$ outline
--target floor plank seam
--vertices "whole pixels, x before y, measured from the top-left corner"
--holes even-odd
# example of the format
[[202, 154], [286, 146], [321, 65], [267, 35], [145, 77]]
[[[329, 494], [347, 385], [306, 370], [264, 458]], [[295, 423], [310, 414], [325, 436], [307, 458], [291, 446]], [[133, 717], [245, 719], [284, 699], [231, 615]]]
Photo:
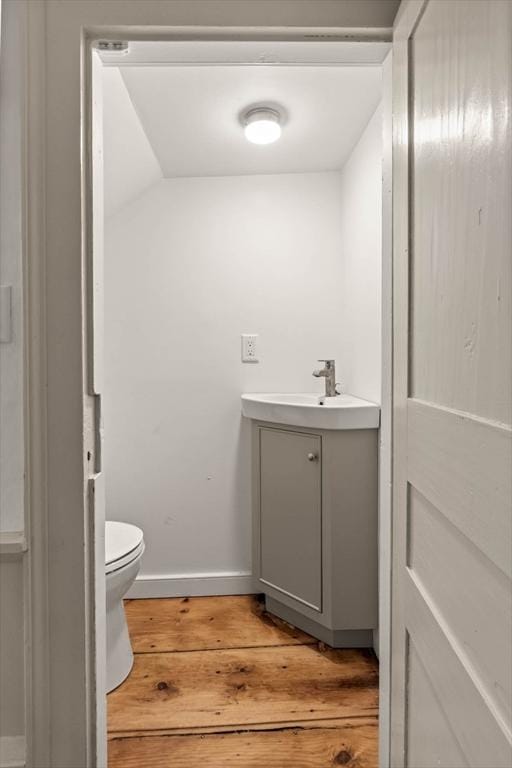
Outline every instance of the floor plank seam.
[[[253, 729], [238, 729], [223, 731], [194, 732], [186, 733], [163, 733], [159, 732], [157, 738], [196, 738], [199, 736], [218, 736], [241, 735], [276, 733], [298, 732], [327, 730], [336, 731], [342, 729], [345, 731], [354, 730], [361, 726], [347, 725], [343, 725], [343, 720], [339, 720], [339, 724], [333, 725], [325, 725], [318, 728], [311, 726], [302, 726], [294, 725], [257, 730]], [[153, 733], [148, 731], [147, 733], [128, 734], [118, 735], [113, 734], [109, 739], [110, 741], [131, 739], [156, 738]], [[378, 721], [376, 718], [375, 723], [365, 723], [366, 727], [378, 727]]]
[[[161, 728], [151, 729], [146, 728], [134, 732], [109, 730], [109, 735], [113, 738], [141, 738], [152, 736], [157, 734], [161, 736], [191, 736], [238, 733], [261, 733], [294, 730], [310, 730], [315, 728], [314, 723], [326, 723], [321, 726], [323, 729], [344, 727], [349, 729], [357, 726], [351, 726], [350, 722], [358, 720], [375, 720], [375, 725], [378, 725], [378, 712], [367, 714], [342, 716], [338, 718], [329, 717], [323, 718], [302, 718], [299, 724], [293, 720], [270, 723], [263, 721], [243, 725], [239, 723], [227, 724], [220, 730], [211, 730], [212, 726], [202, 726], [192, 727], [185, 733], [179, 728], [166, 730]], [[335, 723], [335, 725], [328, 725], [327, 723]]]
[[318, 641], [314, 640], [310, 642], [300, 643], [288, 643], [251, 646], [240, 646], [212, 647], [178, 650], [180, 649], [168, 650], [133, 651], [135, 656], [139, 655], [144, 656], [150, 655], [181, 654], [207, 652], [235, 651], [240, 650], [249, 650], [289, 648], [296, 648], [318, 646]]

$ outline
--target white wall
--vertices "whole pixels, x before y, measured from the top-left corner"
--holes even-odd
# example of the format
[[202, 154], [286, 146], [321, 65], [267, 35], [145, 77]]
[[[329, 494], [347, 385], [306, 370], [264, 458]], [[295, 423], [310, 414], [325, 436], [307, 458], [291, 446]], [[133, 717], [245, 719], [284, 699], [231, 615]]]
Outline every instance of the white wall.
[[[147, 545], [142, 574], [163, 577], [208, 573], [213, 575], [247, 573], [250, 569], [250, 467], [248, 425], [241, 421], [239, 396], [243, 391], [322, 391], [323, 383], [310, 375], [320, 357], [332, 357], [342, 361], [340, 307], [342, 276], [339, 173], [163, 180], [107, 222], [105, 257], [105, 422], [107, 517], [137, 523], [144, 529]], [[251, 365], [240, 362], [240, 333], [259, 333], [261, 363]]]
[[[389, 549], [388, 530], [382, 520], [387, 520], [389, 512], [390, 476], [389, 472], [390, 430], [390, 394], [388, 377], [383, 384], [382, 353], [384, 343], [387, 355], [391, 354], [389, 309], [385, 310], [384, 337], [383, 332], [382, 294], [383, 290], [382, 276], [383, 242], [382, 217], [383, 193], [383, 107], [380, 103], [343, 168], [341, 175], [341, 218], [343, 273], [341, 294], [342, 360], [338, 375], [345, 391], [355, 395], [381, 404], [381, 424], [379, 466], [379, 559], [388, 565]], [[386, 274], [386, 302], [391, 306], [390, 274]], [[374, 630], [374, 648], [379, 655], [379, 630]], [[386, 376], [390, 376], [389, 369], [390, 359], [386, 359]], [[390, 215], [388, 210], [387, 227], [391, 228]], [[386, 182], [390, 185], [390, 170]], [[385, 204], [390, 205], [388, 197]]]
[[344, 391], [375, 402], [381, 402], [381, 339], [382, 209], [382, 107], [379, 106], [343, 168], [341, 176], [341, 217], [343, 274], [339, 299], [340, 305], [339, 318], [342, 338], [341, 359], [338, 376], [344, 387]]
[[[381, 404], [381, 420], [379, 466], [379, 557], [381, 562], [389, 567], [389, 532], [386, 524], [389, 514], [390, 492], [390, 379], [390, 357], [385, 359], [385, 378], [383, 383], [383, 344], [386, 356], [391, 354], [390, 329], [391, 320], [389, 316], [391, 299], [390, 273], [386, 272], [385, 297], [387, 304], [384, 313], [384, 326], [382, 307], [383, 285], [383, 236], [388, 248], [386, 258], [391, 259], [390, 248], [390, 187], [386, 200], [386, 233], [382, 230], [383, 182], [383, 105], [379, 104], [342, 170], [341, 177], [341, 216], [343, 272], [340, 305], [342, 356], [338, 374], [344, 391]], [[379, 655], [379, 629], [374, 631], [374, 648]], [[390, 186], [390, 168], [385, 181]], [[387, 637], [385, 651], [388, 652]]]

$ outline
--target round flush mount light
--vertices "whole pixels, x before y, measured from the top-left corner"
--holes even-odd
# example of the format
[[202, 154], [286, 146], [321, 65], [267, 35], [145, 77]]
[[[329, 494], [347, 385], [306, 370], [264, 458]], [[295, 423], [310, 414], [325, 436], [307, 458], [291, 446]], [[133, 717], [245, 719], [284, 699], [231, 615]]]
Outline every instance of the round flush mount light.
[[268, 107], [256, 107], [250, 109], [244, 114], [243, 119], [244, 130], [247, 140], [253, 143], [263, 145], [272, 143], [279, 139], [281, 135], [281, 114], [275, 109]]

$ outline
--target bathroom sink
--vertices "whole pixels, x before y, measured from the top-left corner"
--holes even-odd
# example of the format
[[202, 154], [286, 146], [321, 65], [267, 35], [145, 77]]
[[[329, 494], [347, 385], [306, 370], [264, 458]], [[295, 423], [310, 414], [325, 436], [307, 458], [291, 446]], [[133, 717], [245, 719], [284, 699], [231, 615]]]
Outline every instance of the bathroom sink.
[[379, 427], [380, 407], [376, 404], [345, 393], [332, 398], [312, 393], [295, 393], [291, 394], [271, 393], [267, 394], [258, 393], [254, 394], [245, 394], [241, 396], [242, 413], [245, 417], [260, 421], [303, 427], [338, 430], [357, 429], [375, 429]]

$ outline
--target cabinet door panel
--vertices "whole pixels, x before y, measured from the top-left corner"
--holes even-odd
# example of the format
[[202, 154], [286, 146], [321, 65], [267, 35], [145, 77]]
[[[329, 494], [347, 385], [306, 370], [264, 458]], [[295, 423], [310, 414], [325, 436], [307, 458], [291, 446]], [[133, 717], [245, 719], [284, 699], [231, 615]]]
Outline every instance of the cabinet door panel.
[[262, 428], [260, 432], [260, 577], [265, 583], [321, 612], [322, 580], [322, 567], [321, 456], [321, 438], [313, 435]]

